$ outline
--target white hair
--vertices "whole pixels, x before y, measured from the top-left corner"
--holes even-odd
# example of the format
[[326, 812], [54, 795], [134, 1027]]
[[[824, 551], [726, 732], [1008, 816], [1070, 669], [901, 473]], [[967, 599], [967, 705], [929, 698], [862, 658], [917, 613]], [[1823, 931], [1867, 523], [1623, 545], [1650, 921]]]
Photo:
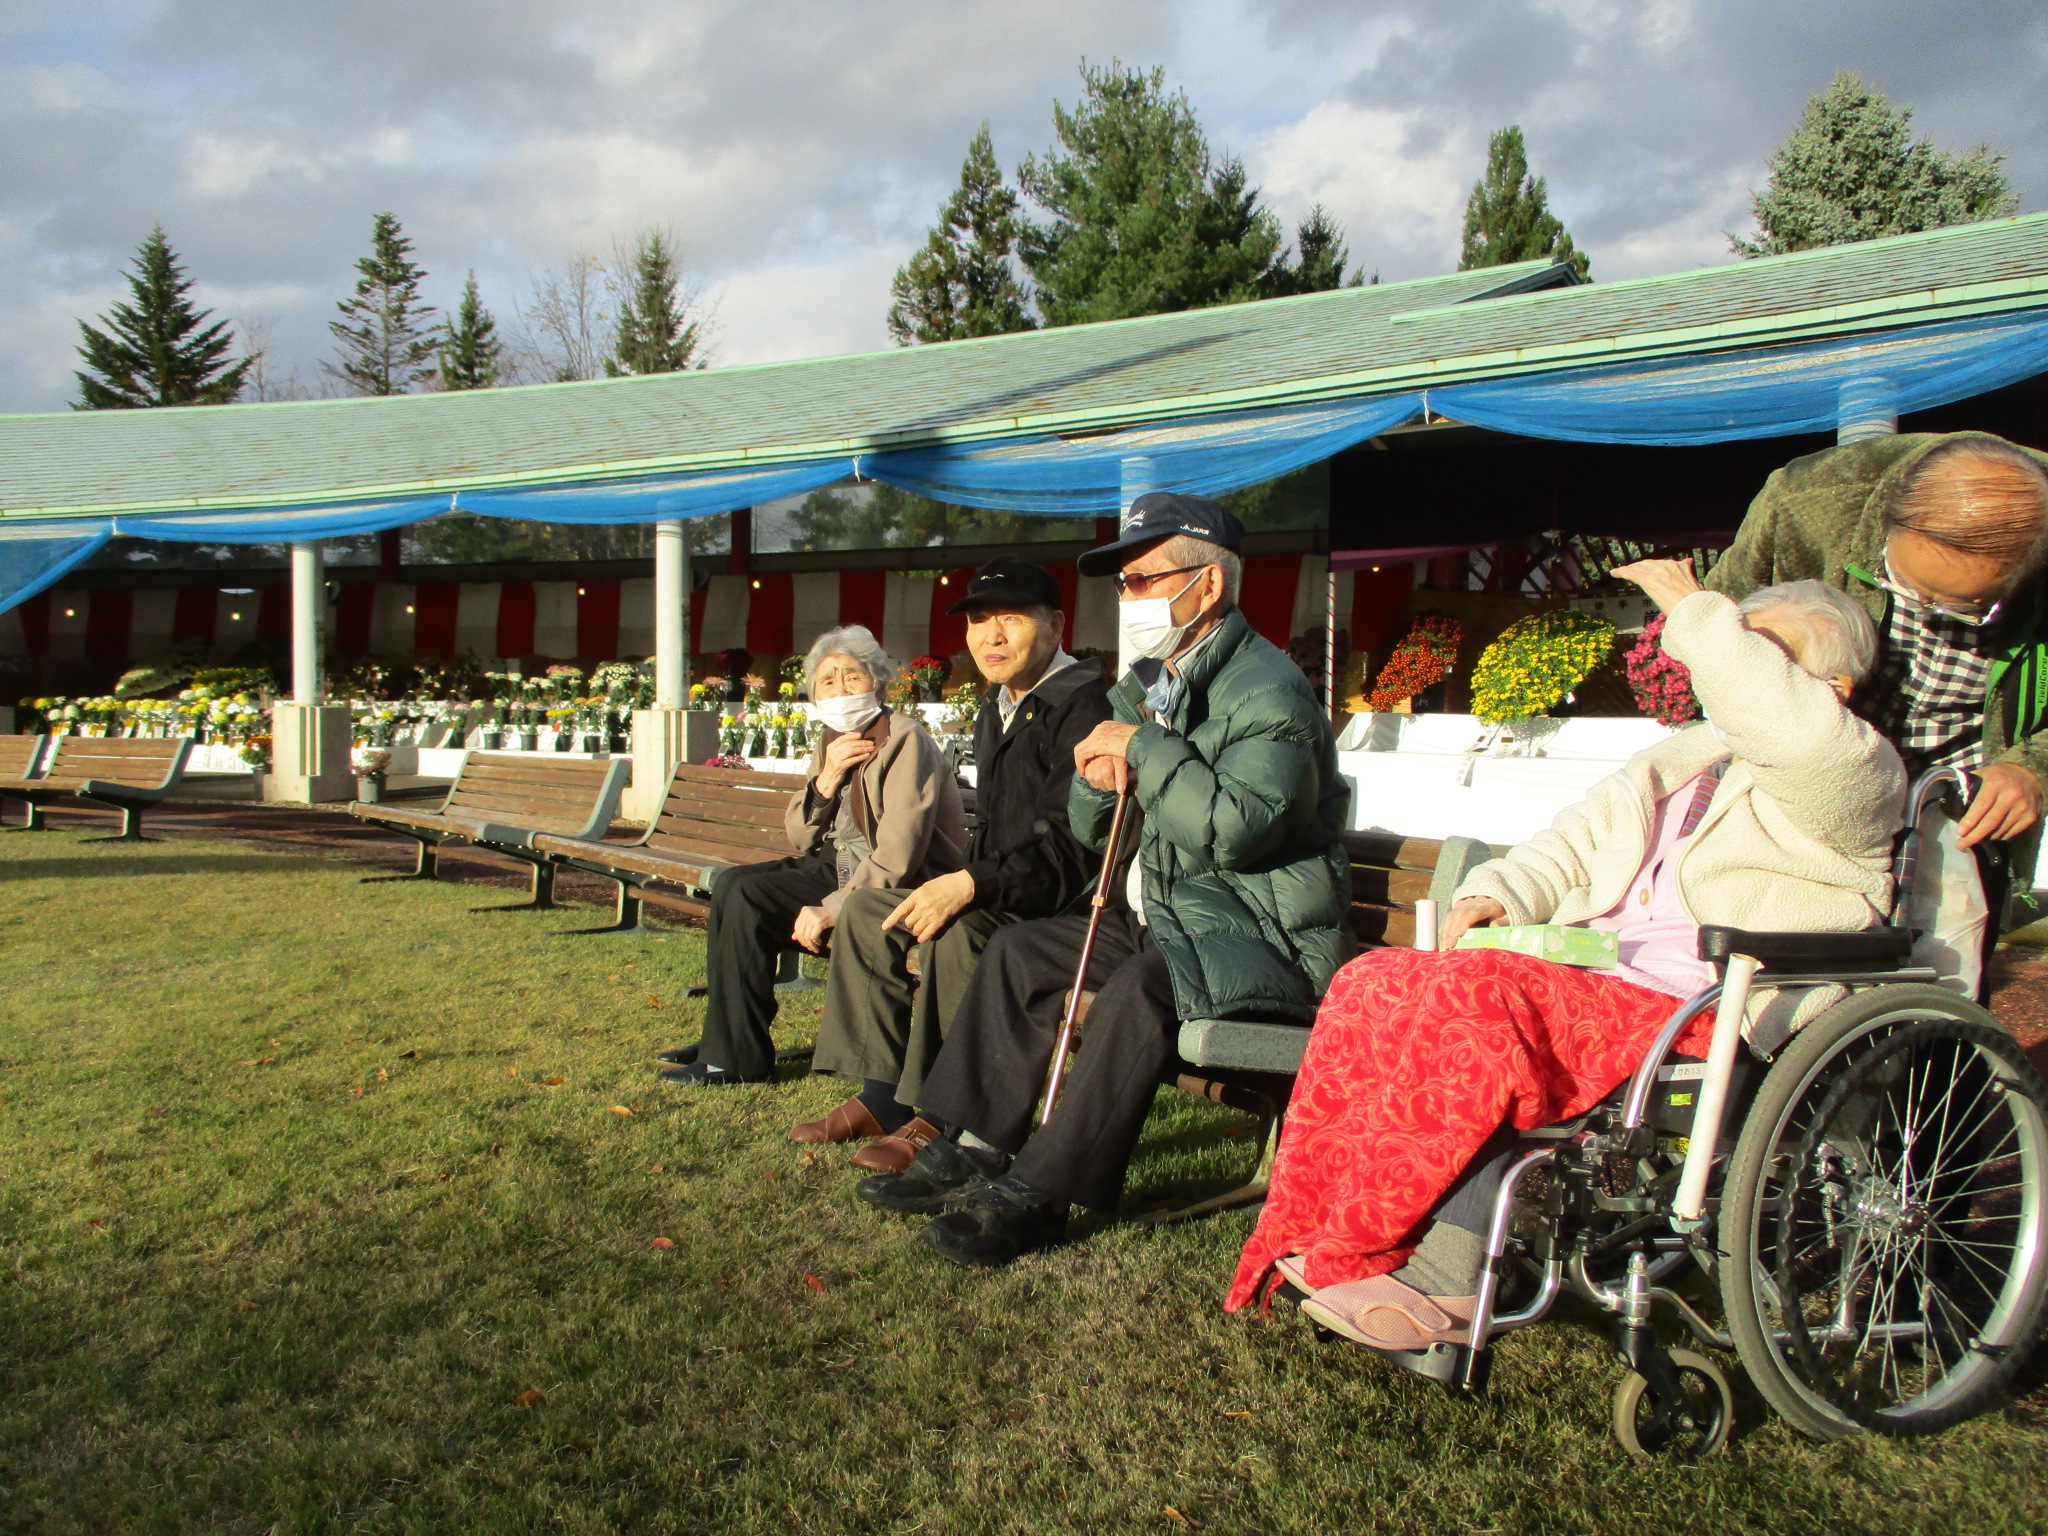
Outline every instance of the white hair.
[[819, 637], [810, 648], [804, 662], [806, 689], [813, 692], [817, 671], [830, 656], [844, 656], [858, 663], [870, 675], [876, 693], [883, 693], [898, 675], [897, 665], [884, 650], [868, 628], [856, 624], [833, 628]]
[[1738, 604], [1744, 616], [1778, 615], [1797, 634], [1796, 657], [1803, 669], [1820, 678], [1847, 677], [1854, 683], [1862, 683], [1875, 664], [1878, 642], [1876, 627], [1865, 609], [1848, 595], [1817, 580], [1807, 579], [1766, 586], [1751, 593]]
[[1243, 557], [1222, 546], [1185, 534], [1169, 537], [1160, 547], [1176, 567], [1215, 565], [1221, 572], [1223, 583], [1223, 605], [1233, 609], [1238, 603], [1243, 571]]

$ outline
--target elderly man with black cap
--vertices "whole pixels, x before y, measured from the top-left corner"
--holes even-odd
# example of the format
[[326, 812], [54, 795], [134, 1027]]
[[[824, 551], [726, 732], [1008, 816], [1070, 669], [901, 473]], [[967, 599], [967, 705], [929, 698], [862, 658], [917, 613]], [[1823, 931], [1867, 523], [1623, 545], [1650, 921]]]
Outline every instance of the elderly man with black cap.
[[[790, 1138], [802, 1144], [876, 1138], [854, 1155], [855, 1165], [873, 1171], [900, 1171], [940, 1132], [913, 1112], [951, 1017], [988, 941], [1005, 924], [1055, 915], [1076, 904], [1086, 889], [1091, 860], [1068, 826], [1068, 793], [1075, 775], [1075, 748], [1111, 714], [1100, 663], [1078, 660], [1064, 649], [1063, 595], [1048, 571], [1028, 561], [1003, 555], [981, 566], [949, 613], [967, 615], [967, 649], [991, 687], [976, 726], [977, 816], [963, 868], [912, 888], [852, 891], [841, 908], [814, 1070], [859, 1082], [861, 1090], [821, 1119], [796, 1124]], [[918, 950], [915, 979], [908, 964], [914, 946]]]
[[863, 1180], [861, 1196], [884, 1210], [935, 1215], [921, 1235], [943, 1257], [989, 1268], [1062, 1239], [1070, 1202], [1103, 1210], [1118, 1203], [1127, 1164], [1185, 1018], [1241, 1016], [1309, 1022], [1333, 973], [1347, 957], [1348, 862], [1341, 841], [1348, 790], [1338, 774], [1328, 717], [1300, 668], [1252, 628], [1237, 607], [1243, 526], [1215, 501], [1159, 492], [1133, 501], [1118, 541], [1081, 557], [1083, 575], [1115, 575], [1125, 649], [1141, 658], [1110, 692], [1113, 716], [1079, 744], [1069, 812], [1076, 834], [1103, 850], [1119, 792], [1127, 787], [1140, 825], [1130, 869], [1100, 927], [1086, 983], [1096, 993], [1083, 1042], [1049, 1121], [1032, 1124], [1079, 959], [1087, 919], [1071, 915], [1005, 927], [991, 938], [923, 1092], [924, 1108], [960, 1133], [924, 1147], [904, 1172]]

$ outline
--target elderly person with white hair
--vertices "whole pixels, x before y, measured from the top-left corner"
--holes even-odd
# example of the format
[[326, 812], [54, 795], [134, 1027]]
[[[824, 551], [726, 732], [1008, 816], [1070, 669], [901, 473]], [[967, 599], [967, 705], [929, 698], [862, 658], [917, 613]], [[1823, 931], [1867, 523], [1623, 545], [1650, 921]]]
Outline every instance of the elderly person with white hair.
[[[1882, 923], [1891, 903], [1890, 859], [1907, 783], [1898, 751], [1846, 705], [1850, 692], [1873, 668], [1878, 642], [1871, 617], [1845, 593], [1807, 579], [1760, 589], [1741, 602], [1699, 588], [1688, 563], [1655, 560], [1622, 569], [1668, 611], [1665, 650], [1688, 665], [1707, 720], [1641, 752], [1540, 833], [1467, 877], [1442, 928], [1443, 951], [1376, 950], [1343, 967], [1323, 1000], [1293, 1095], [1266, 1206], [1240, 1261], [1227, 1309], [1252, 1302], [1275, 1269], [1308, 1295], [1303, 1311], [1339, 1334], [1388, 1350], [1462, 1341], [1470, 1319], [1489, 1200], [1464, 1198], [1495, 1137], [1566, 1120], [1596, 1105], [1629, 1075], [1680, 999], [1711, 984], [1715, 972], [1697, 953], [1702, 924], [1770, 931], [1855, 931]], [[1500, 948], [1453, 947], [1477, 925], [1577, 925], [1614, 935], [1618, 965], [1587, 969]], [[1759, 996], [1752, 1009], [1790, 1010], [1793, 1024], [1827, 999]], [[1677, 1042], [1681, 1053], [1705, 1056], [1711, 1013]]]
[[898, 670], [868, 629], [857, 625], [835, 628], [819, 638], [806, 656], [805, 672], [821, 729], [813, 749], [805, 789], [793, 797], [784, 817], [794, 856], [723, 870], [713, 884], [707, 937], [708, 1003], [701, 1041], [663, 1055], [662, 1080], [694, 1087], [765, 1081], [774, 1077], [775, 1053], [769, 1030], [775, 1016], [774, 974], [777, 956], [793, 943], [821, 954], [846, 894], [853, 889], [911, 887], [961, 867], [968, 841], [963, 806], [951, 767], [920, 721], [882, 702]]

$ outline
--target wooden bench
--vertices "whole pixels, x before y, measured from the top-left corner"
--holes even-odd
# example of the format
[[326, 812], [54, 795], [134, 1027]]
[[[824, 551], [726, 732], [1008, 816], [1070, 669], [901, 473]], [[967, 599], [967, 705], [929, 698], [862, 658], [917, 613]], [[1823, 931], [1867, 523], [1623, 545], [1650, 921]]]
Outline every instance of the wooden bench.
[[[33, 779], [46, 738], [42, 734], [0, 736], [0, 783]], [[28, 819], [22, 826], [8, 830], [43, 830], [40, 809], [34, 802], [24, 800]], [[4, 791], [0, 791], [0, 801], [5, 799]]]
[[554, 863], [534, 849], [535, 838], [552, 835], [573, 837], [595, 843], [609, 827], [628, 779], [630, 760], [556, 760], [522, 755], [471, 752], [441, 806], [429, 811], [378, 803], [353, 802], [348, 811], [360, 820], [414, 840], [419, 847], [415, 871], [402, 875], [365, 877], [366, 883], [435, 878], [440, 846], [461, 840], [516, 859], [532, 869], [531, 894], [526, 902], [480, 908], [475, 911], [547, 910], [553, 906]]
[[643, 900], [652, 898], [700, 917], [706, 915], [709, 893], [716, 876], [726, 868], [790, 856], [793, 851], [783, 825], [790, 796], [805, 789], [804, 775], [679, 764], [661, 810], [644, 835], [633, 844], [602, 843], [587, 835], [551, 834], [534, 838], [533, 850], [556, 865], [611, 879], [618, 890], [615, 922], [603, 927], [575, 931], [589, 933], [639, 932]]
[[41, 829], [40, 808], [63, 799], [74, 799], [120, 811], [124, 819], [120, 834], [85, 841], [155, 841], [141, 836], [141, 812], [166, 798], [180, 782], [193, 741], [186, 737], [131, 739], [67, 735], [59, 739], [41, 777], [16, 776], [0, 779], [0, 795], [25, 800], [31, 811], [25, 829]]

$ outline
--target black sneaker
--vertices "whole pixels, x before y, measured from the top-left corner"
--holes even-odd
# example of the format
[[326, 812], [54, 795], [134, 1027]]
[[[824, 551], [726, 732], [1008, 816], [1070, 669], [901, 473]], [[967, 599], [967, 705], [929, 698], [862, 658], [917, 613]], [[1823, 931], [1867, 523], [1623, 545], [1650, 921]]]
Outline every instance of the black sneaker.
[[881, 1209], [904, 1214], [932, 1215], [960, 1204], [970, 1189], [1001, 1173], [1009, 1159], [1002, 1153], [967, 1147], [952, 1139], [938, 1139], [922, 1148], [903, 1172], [877, 1175], [861, 1180], [855, 1187], [861, 1198]]
[[657, 1053], [655, 1059], [667, 1063], [677, 1065], [689, 1065], [695, 1063], [698, 1057], [699, 1044], [694, 1043]]
[[694, 1061], [688, 1064], [664, 1067], [656, 1074], [660, 1080], [673, 1085], [701, 1087], [736, 1085], [749, 1081], [728, 1070], [699, 1061]]
[[1030, 1252], [1056, 1245], [1064, 1240], [1069, 1207], [1008, 1174], [977, 1186], [962, 1209], [937, 1217], [921, 1231], [920, 1239], [943, 1257], [966, 1267], [999, 1268]]

